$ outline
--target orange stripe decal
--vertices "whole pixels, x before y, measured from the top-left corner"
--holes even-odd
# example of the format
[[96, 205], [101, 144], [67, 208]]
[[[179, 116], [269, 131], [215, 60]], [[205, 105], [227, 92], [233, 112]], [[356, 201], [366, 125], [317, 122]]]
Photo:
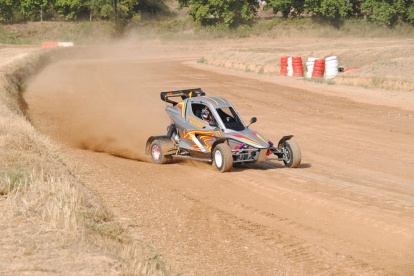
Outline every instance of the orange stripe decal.
[[203, 97], [208, 99], [216, 103], [217, 106], [218, 104], [219, 103], [215, 100], [209, 97], [205, 96], [203, 96]]

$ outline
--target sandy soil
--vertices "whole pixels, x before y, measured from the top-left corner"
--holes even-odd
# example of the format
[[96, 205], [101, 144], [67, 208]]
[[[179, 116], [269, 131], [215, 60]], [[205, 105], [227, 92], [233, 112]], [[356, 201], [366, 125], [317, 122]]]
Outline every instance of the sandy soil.
[[31, 52], [35, 50], [40, 48], [41, 47], [29, 46], [20, 46], [12, 45], [14, 46], [0, 44], [0, 67], [3, 68], [7, 65], [15, 61], [16, 60], [21, 59], [28, 55]]
[[[41, 131], [51, 136], [62, 145], [63, 157], [75, 174], [101, 197], [105, 204], [126, 222], [137, 237], [155, 246], [176, 272], [187, 275], [414, 275], [414, 163], [413, 154], [414, 106], [412, 93], [400, 97], [391, 92], [366, 90], [361, 94], [352, 88], [307, 83], [226, 70], [194, 62], [194, 51], [172, 56], [166, 51], [152, 55], [142, 48], [106, 59], [75, 59], [52, 64], [33, 80], [25, 93], [30, 121]], [[287, 169], [281, 163], [271, 162], [236, 167], [231, 173], [220, 174], [208, 163], [178, 161], [169, 165], [152, 164], [143, 153], [146, 138], [150, 135], [163, 135], [169, 120], [164, 111], [165, 104], [159, 99], [159, 91], [202, 87], [207, 94], [223, 96], [232, 102], [246, 122], [255, 115], [259, 121], [251, 127], [275, 142], [284, 135], [294, 134], [302, 150], [302, 165], [297, 169]]]

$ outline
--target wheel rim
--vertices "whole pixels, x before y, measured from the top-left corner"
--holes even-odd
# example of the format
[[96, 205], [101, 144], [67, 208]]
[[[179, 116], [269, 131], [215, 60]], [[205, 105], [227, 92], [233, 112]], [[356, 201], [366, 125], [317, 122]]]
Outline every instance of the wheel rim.
[[155, 161], [159, 161], [161, 156], [161, 151], [158, 145], [154, 145], [151, 150], [151, 154], [153, 158]]
[[291, 158], [291, 155], [288, 147], [287, 146], [284, 150], [284, 158], [286, 159], [285, 162], [289, 163]]
[[222, 166], [223, 162], [223, 160], [221, 152], [218, 149], [215, 153], [215, 157], [214, 155], [216, 165], [220, 168]]

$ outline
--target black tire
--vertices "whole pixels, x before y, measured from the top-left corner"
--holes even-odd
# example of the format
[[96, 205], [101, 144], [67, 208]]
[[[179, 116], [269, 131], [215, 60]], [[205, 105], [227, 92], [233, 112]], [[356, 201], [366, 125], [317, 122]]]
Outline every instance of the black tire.
[[216, 146], [212, 152], [213, 166], [217, 168], [218, 171], [222, 173], [231, 171], [231, 170], [233, 166], [233, 159], [231, 150], [229, 146], [225, 143], [221, 143]]
[[284, 145], [284, 149], [286, 149], [286, 153], [283, 154], [283, 157], [285, 157], [289, 159], [283, 161], [286, 166], [291, 168], [295, 168], [299, 166], [301, 162], [301, 152], [298, 143], [294, 140], [287, 140]]
[[171, 155], [164, 155], [162, 149], [161, 145], [159, 141], [156, 140], [152, 142], [150, 146], [150, 155], [153, 162], [157, 164], [167, 164], [172, 162], [173, 158]]

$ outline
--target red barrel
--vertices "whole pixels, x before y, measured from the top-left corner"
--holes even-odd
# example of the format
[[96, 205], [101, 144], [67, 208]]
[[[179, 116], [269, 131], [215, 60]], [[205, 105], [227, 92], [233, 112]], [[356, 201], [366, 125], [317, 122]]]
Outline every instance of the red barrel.
[[324, 73], [325, 69], [325, 59], [319, 59], [314, 61], [314, 65], [312, 74], [312, 78], [323, 78]]
[[303, 69], [302, 58], [300, 57], [292, 57], [293, 77], [294, 76], [298, 77], [302, 77], [304, 76]]
[[56, 42], [43, 42], [42, 44], [42, 48], [47, 48], [58, 47], [58, 44], [60, 43]]
[[290, 57], [286, 56], [283, 56], [285, 57], [281, 57], [281, 62], [280, 60], [281, 64], [280, 75], [283, 76], [287, 76], [288, 59]]

